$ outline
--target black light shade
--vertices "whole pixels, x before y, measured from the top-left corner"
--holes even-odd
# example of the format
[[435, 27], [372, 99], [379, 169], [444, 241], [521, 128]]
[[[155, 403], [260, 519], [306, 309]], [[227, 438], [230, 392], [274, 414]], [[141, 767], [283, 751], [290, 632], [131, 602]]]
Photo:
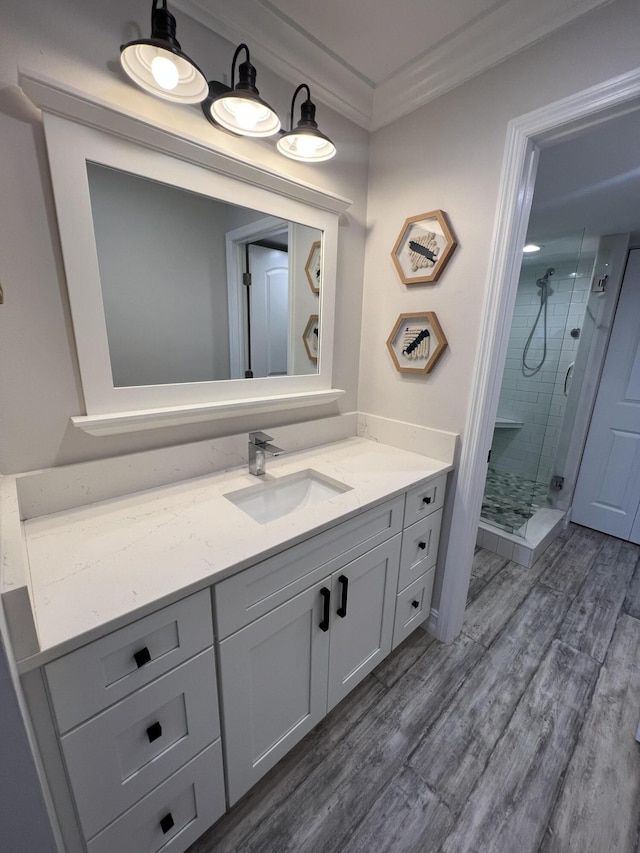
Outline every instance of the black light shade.
[[[249, 50], [246, 44], [240, 44], [235, 52], [232, 63], [231, 88], [215, 81], [209, 84], [209, 96], [202, 106], [204, 113], [213, 124], [238, 135], [254, 137], [268, 137], [278, 132], [280, 128], [280, 121], [276, 113], [260, 96], [255, 84], [256, 78], [256, 71], [250, 60]], [[238, 56], [243, 49], [246, 53], [246, 60], [238, 67], [238, 82], [235, 84], [235, 69]]]
[[151, 23], [151, 38], [133, 41], [121, 46], [121, 63], [124, 70], [135, 83], [150, 94], [168, 101], [188, 104], [202, 102], [208, 95], [208, 86], [205, 76], [195, 63], [183, 52], [176, 38], [176, 22], [174, 16], [167, 9], [166, 0], [159, 6], [159, 0], [153, 0]]
[[[304, 162], [322, 162], [330, 159], [336, 155], [336, 147], [328, 137], [319, 130], [315, 117], [316, 108], [311, 100], [309, 87], [305, 84], [301, 84], [294, 93], [291, 106], [290, 130], [283, 134], [276, 145], [280, 153], [289, 158]], [[293, 127], [294, 113], [296, 97], [302, 89], [306, 89], [307, 99], [301, 104], [301, 117], [295, 129]]]

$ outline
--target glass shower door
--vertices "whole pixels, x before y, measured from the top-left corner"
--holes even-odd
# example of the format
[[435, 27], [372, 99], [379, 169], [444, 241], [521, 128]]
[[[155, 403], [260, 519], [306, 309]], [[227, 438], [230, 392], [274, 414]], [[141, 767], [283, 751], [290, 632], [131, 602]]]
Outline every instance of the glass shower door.
[[551, 504], [549, 488], [566, 400], [564, 384], [578, 342], [570, 332], [580, 328], [586, 304], [593, 260], [584, 250], [582, 232], [550, 240], [534, 257], [526, 256], [523, 260], [509, 342], [483, 503], [482, 518], [486, 523], [521, 537], [525, 537], [529, 520], [540, 509]]

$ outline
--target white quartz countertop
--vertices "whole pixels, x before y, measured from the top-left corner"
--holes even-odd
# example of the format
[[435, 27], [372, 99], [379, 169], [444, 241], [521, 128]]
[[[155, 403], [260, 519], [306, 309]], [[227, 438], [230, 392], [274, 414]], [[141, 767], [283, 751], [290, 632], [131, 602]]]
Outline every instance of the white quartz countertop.
[[[448, 463], [358, 437], [268, 460], [266, 477], [256, 478], [244, 466], [24, 521], [23, 525], [29, 564], [30, 594], [41, 651], [65, 652], [135, 618], [216, 582], [261, 559], [271, 555], [426, 480], [453, 469]], [[253, 520], [223, 495], [309, 468], [350, 486], [350, 490], [265, 524]]]

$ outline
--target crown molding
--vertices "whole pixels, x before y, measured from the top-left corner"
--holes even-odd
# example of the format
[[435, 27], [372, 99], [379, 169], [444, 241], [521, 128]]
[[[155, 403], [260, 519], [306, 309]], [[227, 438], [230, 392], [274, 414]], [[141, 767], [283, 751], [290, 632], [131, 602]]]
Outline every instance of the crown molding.
[[613, 0], [509, 0], [448, 39], [377, 87], [362, 78], [332, 53], [329, 46], [324, 47], [256, 0], [216, 0], [214, 11], [212, 0], [174, 0], [172, 5], [233, 44], [245, 41], [250, 44], [252, 55], [281, 77], [294, 85], [307, 80], [312, 86], [314, 98], [367, 130], [376, 130], [413, 111], [539, 40], [578, 17]]
[[506, 7], [502, 6], [485, 16], [440, 45], [432, 52], [375, 89], [371, 129], [378, 129], [426, 104], [560, 28], [579, 16], [612, 0], [537, 0], [536, 4], [528, 0], [511, 0]]
[[172, 5], [234, 45], [246, 41], [250, 46], [252, 61], [256, 59], [295, 87], [301, 82], [310, 82], [314, 102], [321, 102], [366, 130], [370, 130], [374, 92], [373, 85], [361, 78], [321, 46], [255, 0], [215, 0], [215, 10], [210, 8], [213, 4], [204, 0], [173, 0]]

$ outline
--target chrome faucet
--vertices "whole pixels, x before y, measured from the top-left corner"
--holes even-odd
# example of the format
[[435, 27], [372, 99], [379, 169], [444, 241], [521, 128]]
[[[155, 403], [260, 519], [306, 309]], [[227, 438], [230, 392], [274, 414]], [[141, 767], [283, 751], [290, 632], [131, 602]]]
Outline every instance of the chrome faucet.
[[249, 472], [257, 476], [265, 474], [266, 468], [266, 454], [268, 453], [275, 456], [279, 455], [285, 451], [269, 443], [273, 437], [259, 431], [249, 432]]

